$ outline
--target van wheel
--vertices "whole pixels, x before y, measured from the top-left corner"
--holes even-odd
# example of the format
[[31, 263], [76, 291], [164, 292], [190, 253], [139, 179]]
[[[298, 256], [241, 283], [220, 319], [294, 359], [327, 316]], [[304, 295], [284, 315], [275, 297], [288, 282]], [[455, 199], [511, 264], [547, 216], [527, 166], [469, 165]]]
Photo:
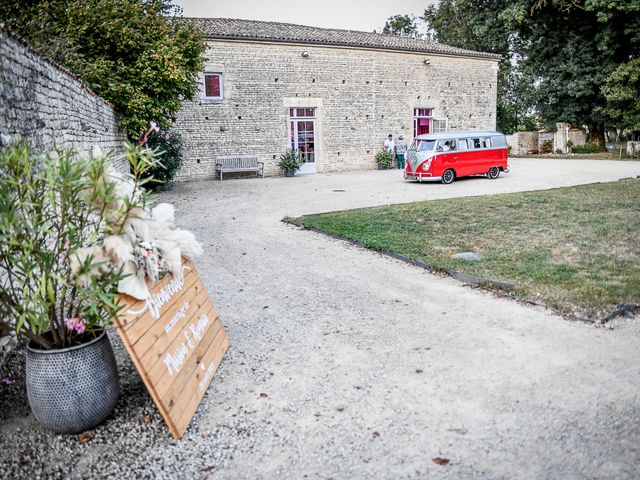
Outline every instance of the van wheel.
[[452, 169], [448, 169], [443, 173], [441, 181], [444, 184], [450, 184], [454, 181], [455, 177], [455, 173]]
[[488, 178], [493, 180], [498, 178], [500, 174], [500, 169], [497, 167], [494, 167], [490, 168], [487, 174], [487, 176]]

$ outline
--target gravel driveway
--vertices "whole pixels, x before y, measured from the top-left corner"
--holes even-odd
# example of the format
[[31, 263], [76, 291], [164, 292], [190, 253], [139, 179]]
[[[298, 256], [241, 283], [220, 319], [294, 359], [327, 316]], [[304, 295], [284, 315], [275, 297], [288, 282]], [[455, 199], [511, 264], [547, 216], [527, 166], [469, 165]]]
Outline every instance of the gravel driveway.
[[[189, 430], [181, 441], [173, 441], [115, 336], [122, 378], [122, 396], [114, 414], [82, 444], [77, 436], [50, 435], [35, 424], [25, 403], [20, 351], [10, 362], [8, 374], [16, 383], [0, 387], [0, 477], [33, 478], [297, 478], [637, 478], [640, 459], [640, 321], [618, 321], [612, 330], [564, 320], [542, 309], [525, 306], [355, 246], [282, 223], [284, 216], [429, 199], [548, 188], [640, 176], [640, 162], [512, 159], [512, 171], [493, 182], [482, 177], [456, 181], [452, 185], [404, 183], [396, 170], [277, 178], [199, 182], [178, 185], [160, 198], [176, 204], [178, 224], [195, 232], [207, 252], [198, 263], [232, 344]], [[433, 462], [436, 457], [450, 460], [447, 466]]]

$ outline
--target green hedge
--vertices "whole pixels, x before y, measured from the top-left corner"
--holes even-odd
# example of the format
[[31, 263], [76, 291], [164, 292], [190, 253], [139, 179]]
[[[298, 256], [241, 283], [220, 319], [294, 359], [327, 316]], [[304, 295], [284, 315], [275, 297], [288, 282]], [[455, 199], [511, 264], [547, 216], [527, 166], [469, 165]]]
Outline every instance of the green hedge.
[[571, 147], [571, 149], [572, 153], [583, 154], [597, 153], [602, 151], [597, 145], [591, 144], [587, 144], [583, 145], [575, 145]]

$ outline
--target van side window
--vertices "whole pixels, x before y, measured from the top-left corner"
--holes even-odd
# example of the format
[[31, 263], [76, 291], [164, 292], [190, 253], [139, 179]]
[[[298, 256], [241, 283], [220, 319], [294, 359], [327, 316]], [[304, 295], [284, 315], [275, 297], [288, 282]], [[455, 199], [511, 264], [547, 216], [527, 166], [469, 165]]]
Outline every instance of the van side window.
[[497, 147], [507, 147], [506, 140], [504, 136], [505, 135], [499, 135], [491, 137], [492, 144], [494, 148]]
[[458, 139], [457, 142], [457, 146], [458, 150], [467, 150], [468, 148], [468, 146], [467, 139]]
[[484, 138], [483, 140], [483, 144], [484, 148], [491, 148], [492, 144], [491, 143], [491, 138]]
[[453, 140], [441, 140], [438, 142], [438, 146], [437, 150], [439, 151], [446, 152], [455, 149], [455, 141]]
[[472, 138], [473, 144], [473, 148], [477, 149], [482, 148], [481, 145], [480, 139], [478, 138], [474, 138], [473, 140]]
[[418, 146], [418, 151], [422, 152], [425, 151], [432, 151], [436, 142], [435, 140], [420, 140]]

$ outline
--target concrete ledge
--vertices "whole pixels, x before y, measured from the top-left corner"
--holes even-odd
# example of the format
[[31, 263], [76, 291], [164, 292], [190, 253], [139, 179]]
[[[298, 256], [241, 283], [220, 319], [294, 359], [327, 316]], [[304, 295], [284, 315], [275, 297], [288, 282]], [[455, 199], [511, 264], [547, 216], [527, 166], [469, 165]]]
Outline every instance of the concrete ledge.
[[507, 290], [514, 290], [516, 287], [516, 285], [509, 282], [498, 280], [489, 279], [456, 271], [449, 272], [451, 277], [463, 282], [476, 285], [487, 286], [498, 289]]

